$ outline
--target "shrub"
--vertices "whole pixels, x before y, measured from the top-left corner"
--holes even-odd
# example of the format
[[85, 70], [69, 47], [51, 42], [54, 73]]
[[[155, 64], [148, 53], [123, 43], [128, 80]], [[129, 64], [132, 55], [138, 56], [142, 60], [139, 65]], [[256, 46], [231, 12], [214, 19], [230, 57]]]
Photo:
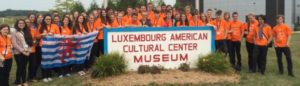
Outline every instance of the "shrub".
[[231, 67], [229, 62], [226, 56], [219, 52], [215, 52], [217, 53], [213, 53], [208, 55], [204, 57], [202, 57], [200, 56], [198, 60], [197, 65], [198, 69], [199, 69], [206, 72], [221, 73], [228, 73], [230, 71]]
[[150, 73], [151, 71], [151, 70], [150, 66], [146, 65], [141, 65], [140, 67], [139, 65], [138, 72], [139, 74]]
[[161, 73], [161, 69], [157, 66], [156, 67], [155, 65], [151, 67], [151, 74], [160, 74]]
[[182, 72], [186, 72], [190, 70], [190, 68], [189, 64], [185, 63], [181, 63], [183, 64], [180, 64], [179, 70], [184, 71]]
[[125, 61], [124, 56], [119, 54], [120, 53], [110, 53], [110, 54], [99, 56], [101, 57], [97, 58], [95, 65], [93, 65], [93, 69], [94, 68], [96, 72], [97, 70], [97, 76], [100, 78], [105, 78], [105, 77], [119, 74], [124, 73], [126, 69], [127, 65]]

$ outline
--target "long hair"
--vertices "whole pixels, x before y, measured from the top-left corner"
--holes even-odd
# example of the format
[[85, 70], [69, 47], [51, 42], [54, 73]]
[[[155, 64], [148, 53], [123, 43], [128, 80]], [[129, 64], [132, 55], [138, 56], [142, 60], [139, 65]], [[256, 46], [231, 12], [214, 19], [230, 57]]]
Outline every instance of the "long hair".
[[14, 26], [16, 30], [16, 31], [20, 32], [21, 30], [21, 29], [18, 25], [19, 22], [23, 21], [25, 25], [25, 26], [22, 30], [24, 34], [24, 38], [26, 43], [30, 46], [33, 46], [33, 40], [30, 30], [25, 22], [25, 20], [21, 19], [20, 19], [16, 21]]
[[38, 17], [33, 13], [31, 13], [27, 15], [28, 20], [32, 14], [33, 15], [35, 16], [35, 19], [32, 25], [36, 27], [37, 28], [38, 28], [37, 25], [37, 19]]
[[189, 24], [187, 16], [185, 14], [181, 14], [181, 15], [185, 15], [185, 21], [182, 20], [182, 18], [180, 18], [180, 24], [184, 24], [182, 23], [185, 22], [185, 25], [188, 26], [189, 26]]
[[[209, 23], [208, 20], [207, 15], [203, 13], [200, 14], [200, 19], [202, 22], [205, 22], [205, 24]], [[205, 16], [205, 20], [203, 21], [201, 15], [204, 15]]]
[[[106, 25], [109, 19], [108, 15], [106, 10], [102, 10], [100, 14], [101, 22]], [[106, 13], [105, 18], [102, 14], [102, 12], [105, 11]]]
[[46, 17], [51, 17], [51, 18], [50, 18], [52, 23], [52, 18], [51, 15], [49, 14], [45, 14], [43, 20], [41, 24], [41, 27], [39, 32], [42, 33], [43, 33], [44, 30], [47, 30], [47, 22], [46, 24], [45, 19]]
[[75, 22], [75, 27], [73, 29], [73, 34], [76, 34], [76, 30], [82, 33], [81, 29], [80, 31], [80, 26], [78, 21], [79, 17], [81, 17], [82, 16], [83, 17], [83, 21], [82, 24], [84, 28], [84, 29], [87, 33], [88, 31], [89, 33], [88, 28], [86, 24], [86, 21], [83, 16], [81, 14], [80, 16], [78, 16]]
[[69, 17], [65, 16], [63, 17], [61, 22], [62, 26], [59, 28], [60, 32], [60, 34], [62, 29], [60, 28], [65, 26], [63, 22], [65, 18], [66, 19], [67, 18], [69, 23], [67, 24], [69, 25], [67, 25], [70, 30], [72, 30], [72, 25], [73, 27], [71, 19]]

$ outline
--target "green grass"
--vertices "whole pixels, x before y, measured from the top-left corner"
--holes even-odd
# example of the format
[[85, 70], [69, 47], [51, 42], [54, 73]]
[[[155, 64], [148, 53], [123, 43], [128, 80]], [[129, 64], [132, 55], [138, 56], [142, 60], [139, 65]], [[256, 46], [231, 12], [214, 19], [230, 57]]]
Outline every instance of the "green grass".
[[[268, 53], [267, 60], [266, 75], [262, 75], [259, 73], [247, 73], [248, 69], [248, 61], [246, 49], [244, 40], [242, 43], [241, 53], [242, 55], [242, 70], [239, 74], [241, 75], [241, 81], [238, 83], [234, 83], [226, 82], [210, 84], [211, 83], [204, 83], [198, 84], [196, 85], [187, 83], [185, 84], [173, 84], [167, 83], [162, 85], [169, 86], [177, 86], [181, 85], [188, 86], [300, 86], [300, 52], [299, 54], [300, 48], [300, 33], [295, 33], [292, 38], [291, 45], [292, 57], [293, 63], [294, 73], [296, 76], [296, 78], [290, 77], [287, 74], [287, 68], [285, 56], [283, 57], [284, 71], [284, 75], [278, 75], [278, 70], [277, 59], [276, 57], [274, 48], [269, 48]], [[34, 83], [30, 83], [29, 82], [30, 86], [89, 86], [93, 84], [88, 83], [87, 80], [81, 77], [76, 74], [72, 74], [71, 78], [60, 79], [58, 78], [54, 78], [54, 81], [46, 83], [42, 82]], [[11, 84], [15, 81], [15, 77], [16, 65], [14, 61], [13, 65], [10, 78], [10, 82]], [[156, 86], [156, 84], [154, 83], [149, 83], [149, 86]]]
[[[11, 16], [7, 17], [0, 17], [0, 24], [7, 24], [11, 27], [14, 27], [14, 23], [15, 23], [17, 19], [23, 19], [26, 17], [24, 16]], [[4, 22], [3, 20], [4, 18]]]

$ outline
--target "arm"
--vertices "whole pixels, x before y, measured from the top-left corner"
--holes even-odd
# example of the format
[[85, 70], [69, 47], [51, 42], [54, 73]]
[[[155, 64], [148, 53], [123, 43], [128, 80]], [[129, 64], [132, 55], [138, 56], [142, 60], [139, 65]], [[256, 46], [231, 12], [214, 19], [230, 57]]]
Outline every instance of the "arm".
[[227, 37], [228, 32], [226, 28], [225, 31], [224, 39], [228, 38]]
[[286, 46], [288, 47], [290, 43], [291, 37], [291, 35], [288, 35], [287, 39], [287, 43]]
[[23, 49], [20, 45], [16, 44], [19, 42], [17, 41], [21, 41], [17, 39], [17, 32], [13, 32], [12, 35], [11, 39], [13, 47], [19, 51], [23, 53], [24, 51], [24, 47]]
[[242, 29], [241, 31], [242, 35], [241, 33], [241, 37], [240, 41], [241, 41], [244, 35], [244, 30]]

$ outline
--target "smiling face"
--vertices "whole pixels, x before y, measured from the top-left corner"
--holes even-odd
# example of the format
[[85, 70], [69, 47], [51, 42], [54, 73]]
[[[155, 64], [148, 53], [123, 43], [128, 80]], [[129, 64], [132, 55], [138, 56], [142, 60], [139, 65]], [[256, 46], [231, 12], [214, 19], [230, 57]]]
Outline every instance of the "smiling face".
[[83, 16], [79, 16], [78, 21], [80, 24], [83, 23], [84, 17]]
[[69, 23], [69, 18], [65, 17], [63, 20], [63, 24], [66, 25], [70, 24]]
[[29, 18], [30, 22], [33, 23], [34, 23], [35, 19], [35, 15], [30, 15]]
[[25, 27], [25, 22], [21, 20], [22, 21], [18, 21], [18, 26], [22, 31]]
[[51, 24], [51, 16], [46, 16], [44, 20], [46, 23], [46, 24], [50, 25], [48, 24]]
[[9, 28], [7, 27], [5, 27], [0, 30], [1, 34], [1, 35], [5, 36], [8, 35], [9, 31]]

